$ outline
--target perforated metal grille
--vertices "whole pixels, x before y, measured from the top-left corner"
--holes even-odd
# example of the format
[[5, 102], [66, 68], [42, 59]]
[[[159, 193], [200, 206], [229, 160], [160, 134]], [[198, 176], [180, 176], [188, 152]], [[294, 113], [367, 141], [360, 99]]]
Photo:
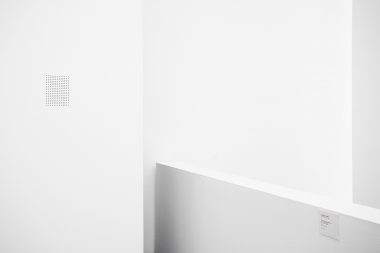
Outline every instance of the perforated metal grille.
[[69, 106], [70, 90], [69, 80], [69, 76], [65, 75], [47, 75], [45, 76], [46, 80], [46, 106]]

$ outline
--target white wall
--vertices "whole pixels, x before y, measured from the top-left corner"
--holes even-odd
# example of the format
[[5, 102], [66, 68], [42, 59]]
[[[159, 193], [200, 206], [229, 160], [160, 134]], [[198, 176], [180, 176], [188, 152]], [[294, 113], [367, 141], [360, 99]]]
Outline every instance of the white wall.
[[[0, 253], [69, 253], [142, 252], [142, 122], [142, 51], [141, 2], [137, 0], [32, 0], [2, 0], [0, 4], [0, 222]], [[69, 107], [45, 107], [45, 74], [70, 75], [71, 99]]]
[[337, 198], [351, 199], [351, 5], [351, 1], [341, 0], [277, 0], [263, 1], [241, 0], [164, 0], [158, 1], [144, 0], [144, 86], [145, 160], [145, 224], [147, 253], [153, 248], [153, 205], [154, 163], [158, 160], [179, 160], [268, 182]]
[[[379, 210], [351, 205], [344, 209], [353, 210], [361, 217], [351, 216], [333, 211], [339, 215], [339, 241], [328, 238], [319, 234], [319, 212], [322, 207], [307, 204], [281, 197], [287, 193], [279, 192], [279, 196], [262, 191], [266, 187], [258, 185], [259, 190], [221, 181], [217, 178], [205, 176], [177, 167], [170, 167], [159, 164], [157, 174], [157, 253], [207, 253], [211, 252], [226, 253], [249, 253], [254, 252], [277, 253], [289, 252], [296, 253], [355, 253], [359, 252], [372, 253], [380, 253], [380, 227]], [[311, 194], [299, 193], [299, 195], [311, 195], [307, 202], [323, 202]], [[371, 213], [368, 220], [363, 219], [365, 213]], [[375, 218], [373, 223], [371, 216]]]
[[380, 173], [380, 102], [380, 51], [379, 47], [380, 43], [380, 1], [372, 0], [355, 0], [353, 3], [353, 151], [354, 201], [358, 203], [380, 208], [380, 187], [379, 183]]

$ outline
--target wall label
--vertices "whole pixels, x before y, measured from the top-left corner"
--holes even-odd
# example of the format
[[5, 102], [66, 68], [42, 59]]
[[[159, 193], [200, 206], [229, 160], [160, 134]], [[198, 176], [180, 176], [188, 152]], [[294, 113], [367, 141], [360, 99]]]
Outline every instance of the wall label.
[[327, 237], [337, 240], [340, 240], [339, 221], [339, 215], [325, 211], [319, 211], [320, 234]]

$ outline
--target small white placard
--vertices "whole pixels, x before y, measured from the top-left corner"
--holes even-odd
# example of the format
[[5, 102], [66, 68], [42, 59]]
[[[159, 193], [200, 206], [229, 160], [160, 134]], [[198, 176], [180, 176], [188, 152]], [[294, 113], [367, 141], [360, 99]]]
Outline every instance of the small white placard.
[[339, 225], [339, 215], [332, 213], [324, 211], [319, 211], [320, 233], [320, 234], [336, 240], [340, 240]]

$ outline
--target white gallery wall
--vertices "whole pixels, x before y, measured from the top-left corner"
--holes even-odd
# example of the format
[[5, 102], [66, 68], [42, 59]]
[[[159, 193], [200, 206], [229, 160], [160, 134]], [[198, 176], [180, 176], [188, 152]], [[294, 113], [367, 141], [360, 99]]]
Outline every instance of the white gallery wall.
[[[142, 232], [142, 102], [142, 11], [141, 1], [135, 0], [61, 0], [2, 0], [0, 4], [0, 222], [0, 253], [103, 253], [142, 252], [143, 243]], [[45, 75], [69, 75], [70, 95], [69, 106], [45, 106]]]
[[242, 176], [335, 198], [351, 200], [351, 147], [351, 60], [352, 2], [344, 0], [272, 0], [268, 1], [232, 0], [144, 0], [144, 121], [145, 213], [145, 240], [146, 252], [152, 252], [154, 241], [154, 171], [156, 161], [179, 160], [203, 167], [220, 170]]
[[[240, 178], [230, 174], [205, 168], [197, 168], [181, 163], [157, 164], [157, 235], [156, 253], [207, 253], [211, 252], [226, 253], [250, 253], [254, 252], [273, 253], [289, 252], [294, 253], [376, 253], [380, 252], [380, 210], [324, 198], [320, 196], [283, 187], [276, 185], [272, 185], [245, 178]], [[321, 211], [330, 218], [335, 215], [336, 219], [329, 219], [331, 227], [337, 226], [337, 230], [321, 230]], [[320, 231], [329, 232], [328, 236], [322, 235]]]
[[361, 204], [368, 205], [373, 207], [380, 208], [380, 187], [379, 183], [380, 175], [380, 105], [380, 51], [379, 47], [380, 43], [380, 1], [372, 0], [354, 0], [353, 3], [353, 105], [353, 177], [354, 201]]

